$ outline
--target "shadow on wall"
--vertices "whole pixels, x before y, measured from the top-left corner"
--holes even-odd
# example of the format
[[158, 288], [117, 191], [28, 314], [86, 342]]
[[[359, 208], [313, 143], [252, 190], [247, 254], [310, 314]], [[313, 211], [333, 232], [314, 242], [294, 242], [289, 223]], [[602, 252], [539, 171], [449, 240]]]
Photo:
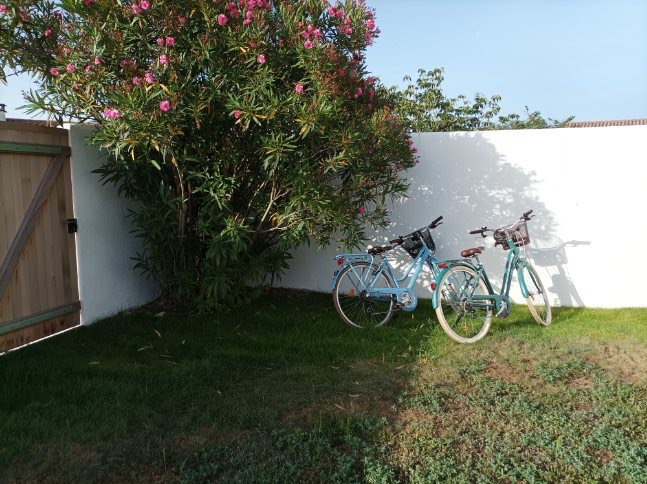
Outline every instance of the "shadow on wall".
[[581, 241], [573, 240], [565, 242], [556, 237], [551, 243], [543, 243], [543, 247], [532, 247], [528, 249], [531, 258], [538, 269], [542, 268], [550, 274], [551, 280], [549, 284], [546, 284], [546, 290], [550, 293], [554, 294], [554, 304], [560, 306], [586, 306], [572, 281], [568, 268], [567, 248], [570, 250], [575, 247], [592, 245], [590, 241]]
[[[542, 201], [540, 184], [534, 172], [528, 172], [506, 160], [482, 133], [427, 133], [415, 134], [411, 137], [422, 156], [419, 165], [409, 172], [411, 185], [408, 199], [393, 205], [392, 226], [377, 235], [373, 243], [377, 244], [425, 225], [439, 215], [444, 215], [444, 223], [433, 234], [437, 249], [437, 259], [454, 259], [460, 257], [460, 251], [466, 248], [480, 246], [493, 247], [492, 239], [469, 235], [467, 231], [485, 226], [495, 228], [515, 222], [523, 212], [533, 208], [535, 217], [529, 224], [531, 240], [552, 238], [555, 225], [554, 217]], [[506, 253], [498, 247], [486, 251], [481, 258], [495, 286], [500, 284]], [[403, 251], [392, 262], [401, 268], [410, 261]], [[421, 282], [427, 287], [430, 282], [430, 275], [427, 271]], [[548, 279], [547, 275], [542, 273], [542, 279]], [[545, 287], [552, 286], [545, 280]], [[419, 297], [430, 297], [421, 293]]]
[[[499, 247], [493, 247], [493, 239], [470, 236], [467, 231], [485, 226], [495, 228], [515, 222], [523, 212], [533, 209], [535, 217], [528, 224], [531, 242], [526, 248], [531, 259], [535, 258], [535, 264], [549, 293], [550, 304], [571, 305], [582, 305], [583, 301], [570, 276], [566, 252], [589, 243], [575, 240], [566, 243], [557, 237], [557, 216], [548, 207], [552, 200], [555, 209], [554, 179], [544, 179], [533, 170], [524, 168], [525, 164], [542, 163], [537, 159], [508, 159], [501, 151], [512, 153], [511, 157], [536, 155], [545, 144], [545, 136], [526, 136], [520, 155], [510, 150], [510, 133], [457, 132], [453, 133], [427, 133], [413, 134], [412, 138], [421, 155], [420, 164], [409, 171], [410, 185], [408, 198], [393, 204], [390, 226], [371, 237], [367, 244], [381, 245], [398, 236], [407, 234], [428, 224], [442, 214], [444, 223], [432, 232], [437, 248], [436, 256], [439, 260], [459, 258], [461, 250], [472, 247], [485, 246], [490, 248], [480, 257], [495, 287], [501, 284], [506, 253]], [[295, 251], [291, 267], [281, 282], [282, 286], [330, 292], [330, 279], [336, 267], [332, 259], [334, 255], [345, 251], [334, 244], [316, 253], [313, 247], [301, 247]], [[397, 249], [387, 254], [395, 269], [403, 272], [412, 260], [403, 249]], [[420, 276], [416, 289], [419, 298], [430, 298], [431, 273], [426, 269]], [[547, 156], [558, 156], [560, 151], [549, 151]], [[512, 293], [514, 301], [523, 302], [519, 296]], [[550, 177], [552, 172], [548, 169], [546, 177]], [[561, 149], [557, 144], [555, 150]]]

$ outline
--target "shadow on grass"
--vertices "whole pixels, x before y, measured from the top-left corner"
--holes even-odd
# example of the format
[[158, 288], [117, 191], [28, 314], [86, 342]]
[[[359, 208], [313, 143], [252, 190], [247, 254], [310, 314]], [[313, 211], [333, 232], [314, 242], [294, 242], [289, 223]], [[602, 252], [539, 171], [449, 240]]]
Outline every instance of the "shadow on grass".
[[[173, 482], [254, 481], [297, 482], [399, 481], [419, 478], [468, 476], [473, 449], [453, 429], [461, 427], [474, 442], [484, 438], [490, 456], [482, 469], [494, 473], [497, 456], [512, 454], [521, 470], [524, 464], [540, 467], [529, 478], [549, 478], [560, 473], [541, 474], [541, 466], [515, 444], [510, 448], [499, 446], [501, 426], [493, 420], [480, 420], [479, 412], [499, 408], [497, 415], [505, 421], [507, 409], [544, 396], [522, 386], [544, 378], [548, 385], [567, 385], [592, 366], [579, 353], [589, 347], [578, 343], [576, 350], [564, 350], [593, 321], [608, 321], [602, 334], [623, 337], [626, 329], [638, 334], [641, 312], [557, 309], [555, 323], [547, 328], [535, 324], [524, 306], [515, 307], [510, 319], [496, 322], [487, 338], [474, 345], [456, 345], [439, 328], [429, 301], [423, 301], [414, 313], [401, 313], [389, 325], [370, 332], [347, 327], [338, 318], [329, 295], [277, 291], [247, 307], [220, 314], [164, 313], [154, 306], [126, 313], [0, 358], [0, 470], [0, 481], [144, 481]], [[639, 398], [633, 390], [609, 388], [608, 398]], [[409, 456], [438, 455], [436, 460], [425, 459], [418, 475]], [[621, 452], [630, 452], [636, 440], [626, 438]], [[594, 373], [581, 380], [595, 390]], [[565, 411], [552, 416], [557, 420], [573, 418]], [[527, 426], [543, 411], [529, 412]], [[469, 459], [456, 462], [456, 448]], [[568, 365], [552, 364], [561, 354]], [[558, 427], [546, 422], [547, 435]], [[488, 394], [474, 393], [484, 384]], [[457, 425], [463, 421], [473, 423], [473, 428]], [[563, 405], [559, 399], [545, 405]], [[581, 405], [592, 405], [593, 396]]]
[[106, 473], [117, 472], [111, 463], [133, 467], [137, 461], [155, 467], [160, 459], [170, 458], [200, 440], [230, 440], [242, 431], [310, 425], [323, 413], [330, 412], [345, 415], [357, 412], [384, 414], [408, 380], [408, 365], [414, 360], [416, 343], [428, 329], [414, 318], [398, 318], [382, 331], [362, 331], [347, 327], [338, 318], [329, 295], [289, 292], [274, 293], [246, 307], [220, 314], [163, 313], [160, 309], [150, 307], [120, 315], [10, 354], [0, 359], [0, 410], [4, 423], [0, 441], [0, 468], [10, 473], [3, 478], [18, 478], [22, 472], [37, 478], [60, 471], [60, 456], [65, 456], [66, 467], [87, 473], [89, 467], [102, 474], [105, 470], [87, 463], [108, 460]]

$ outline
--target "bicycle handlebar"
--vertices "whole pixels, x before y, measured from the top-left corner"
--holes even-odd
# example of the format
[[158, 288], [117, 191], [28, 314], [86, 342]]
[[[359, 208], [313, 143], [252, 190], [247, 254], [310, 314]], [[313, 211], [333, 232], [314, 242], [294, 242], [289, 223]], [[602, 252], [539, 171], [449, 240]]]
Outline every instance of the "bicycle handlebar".
[[443, 216], [440, 216], [434, 220], [426, 227], [417, 230], [405, 236], [400, 236], [396, 239], [390, 240], [389, 243], [392, 244], [401, 244], [404, 242], [404, 238], [410, 238], [415, 241], [419, 239], [419, 235], [415, 235], [426, 228], [435, 229], [438, 225], [442, 224]]
[[[478, 229], [471, 230], [470, 229], [469, 234], [475, 235], [479, 234], [483, 237], [487, 237], [486, 236], [485, 232], [495, 232], [498, 230], [502, 230], [501, 228], [495, 230], [489, 229], [485, 226]], [[522, 215], [519, 220], [529, 221], [532, 218], [531, 215], [534, 211], [531, 209], [522, 214]], [[516, 223], [512, 225], [513, 227]]]

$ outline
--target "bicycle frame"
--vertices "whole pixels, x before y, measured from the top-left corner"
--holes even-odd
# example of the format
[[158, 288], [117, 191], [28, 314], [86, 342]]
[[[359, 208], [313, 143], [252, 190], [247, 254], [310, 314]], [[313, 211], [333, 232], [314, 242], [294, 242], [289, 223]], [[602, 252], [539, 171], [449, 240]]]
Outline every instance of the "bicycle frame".
[[[385, 298], [394, 300], [402, 303], [407, 294], [411, 299], [400, 307], [408, 313], [417, 307], [417, 297], [413, 288], [426, 262], [430, 269], [435, 279], [445, 265], [437, 261], [424, 243], [421, 249], [401, 277], [397, 276], [387, 259], [383, 257], [379, 265], [375, 264], [375, 256], [368, 254], [341, 254], [334, 257], [337, 261], [342, 260], [341, 266], [334, 274], [332, 281], [332, 288], [334, 288], [339, 275], [344, 268], [350, 266], [357, 279], [358, 283], [355, 288], [360, 293], [366, 291], [371, 298], [380, 299]], [[370, 280], [363, 280], [352, 264], [356, 262], [365, 262], [377, 268]], [[374, 288], [373, 286], [384, 271], [390, 276], [396, 287], [392, 288]], [[410, 279], [406, 286], [401, 285], [408, 279]]]
[[[486, 305], [494, 301], [495, 311], [500, 311], [504, 305], [508, 308], [510, 307], [510, 300], [509, 293], [511, 288], [513, 272], [516, 270], [522, 295], [525, 299], [529, 296], [529, 292], [523, 276], [523, 268], [527, 265], [525, 257], [521, 256], [519, 249], [510, 239], [508, 243], [510, 250], [507, 255], [504, 268], [503, 280], [500, 293], [496, 293], [485, 269], [483, 265], [476, 259], [477, 262], [467, 259], [462, 259], [459, 263], [469, 267], [477, 273], [478, 279], [476, 282], [477, 286], [480, 280], [484, 281], [490, 294], [482, 296], [474, 295], [470, 297], [475, 301], [484, 300]], [[437, 308], [440, 303], [440, 292], [441, 288], [437, 286], [432, 296], [432, 308]], [[450, 269], [446, 267], [438, 276], [438, 280]]]

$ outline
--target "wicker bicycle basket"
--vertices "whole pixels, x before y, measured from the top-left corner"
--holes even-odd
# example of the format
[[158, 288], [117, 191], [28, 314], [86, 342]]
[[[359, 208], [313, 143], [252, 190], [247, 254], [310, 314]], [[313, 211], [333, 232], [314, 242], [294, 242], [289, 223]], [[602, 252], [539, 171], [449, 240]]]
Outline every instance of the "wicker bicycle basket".
[[530, 242], [529, 234], [526, 221], [525, 221], [515, 225], [509, 229], [498, 230], [493, 234], [495, 241], [495, 245], [501, 245], [504, 250], [509, 250], [510, 248], [507, 240], [513, 240], [514, 245], [518, 247], [528, 245]]
[[415, 258], [419, 253], [422, 248], [424, 243], [432, 254], [435, 252], [435, 244], [428, 228], [416, 231], [406, 236], [402, 246], [412, 258]]

